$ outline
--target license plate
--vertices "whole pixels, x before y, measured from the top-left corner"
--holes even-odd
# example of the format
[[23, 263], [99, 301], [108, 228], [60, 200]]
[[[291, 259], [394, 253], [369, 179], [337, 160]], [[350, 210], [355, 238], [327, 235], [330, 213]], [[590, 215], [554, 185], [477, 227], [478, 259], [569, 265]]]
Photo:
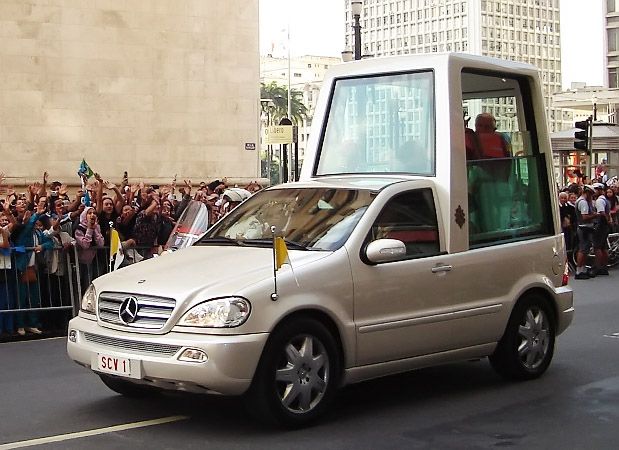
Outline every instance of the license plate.
[[97, 354], [97, 369], [101, 372], [122, 376], [131, 377], [131, 360], [126, 358], [117, 357], [103, 354]]

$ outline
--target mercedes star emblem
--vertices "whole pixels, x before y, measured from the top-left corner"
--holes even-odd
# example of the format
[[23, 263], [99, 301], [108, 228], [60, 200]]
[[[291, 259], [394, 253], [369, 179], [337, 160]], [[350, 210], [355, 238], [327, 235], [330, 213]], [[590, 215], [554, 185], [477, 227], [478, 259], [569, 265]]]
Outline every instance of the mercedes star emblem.
[[119, 317], [121, 321], [125, 324], [129, 324], [134, 322], [137, 316], [138, 308], [138, 302], [136, 297], [132, 296], [126, 298], [122, 303], [119, 309]]

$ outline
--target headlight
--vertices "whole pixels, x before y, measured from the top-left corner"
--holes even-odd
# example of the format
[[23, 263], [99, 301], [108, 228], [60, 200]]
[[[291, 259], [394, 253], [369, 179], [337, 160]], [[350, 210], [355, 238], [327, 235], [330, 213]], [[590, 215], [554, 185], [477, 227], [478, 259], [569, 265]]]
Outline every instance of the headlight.
[[90, 285], [85, 292], [82, 298], [81, 305], [81, 310], [87, 313], [95, 314], [96, 308], [96, 291], [93, 284]]
[[244, 323], [250, 314], [251, 306], [248, 300], [240, 297], [230, 297], [206, 301], [195, 306], [188, 311], [180, 320], [178, 325], [182, 326], [203, 327], [218, 328], [235, 327]]

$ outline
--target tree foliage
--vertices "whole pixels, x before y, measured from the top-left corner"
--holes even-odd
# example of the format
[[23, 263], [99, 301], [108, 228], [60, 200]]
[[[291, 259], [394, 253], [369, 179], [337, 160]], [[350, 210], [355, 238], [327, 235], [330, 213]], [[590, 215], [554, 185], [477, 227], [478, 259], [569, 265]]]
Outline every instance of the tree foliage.
[[[261, 83], [260, 96], [261, 99], [271, 99], [273, 103], [272, 109], [268, 111], [269, 106], [263, 102], [261, 106], [264, 112], [269, 112], [272, 124], [278, 124], [281, 119], [287, 116], [288, 92], [287, 87], [279, 85], [274, 81], [268, 84]], [[308, 119], [309, 112], [303, 101], [303, 93], [295, 89], [291, 89], [291, 119], [294, 125], [300, 125], [304, 120]]]

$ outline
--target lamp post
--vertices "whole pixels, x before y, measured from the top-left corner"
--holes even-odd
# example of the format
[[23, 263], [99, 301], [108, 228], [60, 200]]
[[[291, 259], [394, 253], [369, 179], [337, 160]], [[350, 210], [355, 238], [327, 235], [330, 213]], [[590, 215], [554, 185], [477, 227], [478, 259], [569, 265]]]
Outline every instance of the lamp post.
[[[262, 118], [266, 118], [266, 127], [271, 126], [271, 112], [275, 105], [272, 99], [268, 98], [261, 98], [260, 100], [261, 108], [263, 113]], [[267, 159], [266, 178], [271, 179], [271, 168], [273, 156], [272, 148], [271, 144], [267, 144]], [[265, 136], [264, 131], [262, 134], [263, 138]]]
[[595, 93], [594, 93], [591, 99], [593, 110], [593, 120], [594, 122], [597, 121], [597, 105], [598, 99]]
[[351, 9], [354, 21], [353, 27], [354, 35], [354, 60], [361, 60], [361, 31], [360, 18], [362, 10], [363, 5], [363, 1], [357, 0], [351, 2]]

